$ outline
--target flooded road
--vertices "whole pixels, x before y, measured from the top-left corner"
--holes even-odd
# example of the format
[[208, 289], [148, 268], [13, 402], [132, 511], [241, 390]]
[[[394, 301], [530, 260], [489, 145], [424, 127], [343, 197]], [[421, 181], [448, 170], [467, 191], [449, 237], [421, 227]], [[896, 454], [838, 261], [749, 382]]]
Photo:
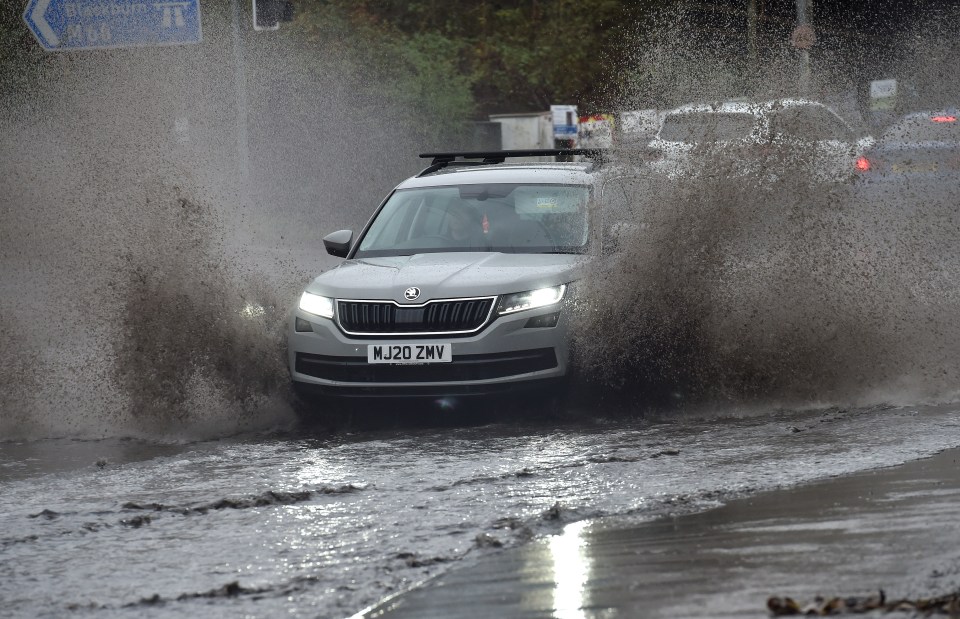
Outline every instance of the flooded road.
[[[735, 497], [908, 462], [960, 445], [960, 380], [959, 213], [955, 183], [940, 212], [915, 188], [834, 192], [811, 187], [802, 167], [762, 193], [708, 159], [699, 178], [647, 189], [624, 204], [625, 250], [594, 269], [592, 315], [581, 327], [580, 350], [597, 383], [649, 405], [648, 384], [662, 388], [670, 402], [656, 414], [629, 408], [626, 416], [589, 400], [562, 422], [502, 415], [482, 423], [409, 423], [400, 415], [389, 428], [331, 431], [297, 426], [289, 396], [284, 319], [308, 281], [337, 262], [322, 251], [322, 236], [339, 229], [358, 230], [397, 182], [423, 169], [418, 152], [469, 148], [460, 132], [495, 110], [526, 114], [536, 108], [509, 98], [474, 110], [471, 79], [456, 79], [462, 63], [431, 35], [407, 58], [366, 20], [353, 24], [354, 3], [343, 3], [342, 23], [328, 18], [337, 3], [295, 3], [304, 16], [276, 32], [255, 32], [225, 3], [204, 3], [204, 42], [191, 46], [45, 54], [23, 26], [23, 7], [8, 3], [0, 64], [0, 404], [0, 617], [347, 617], [427, 579], [509, 549], [546, 543], [572, 524], [600, 519], [644, 523], [671, 514], [702, 512]], [[603, 63], [626, 80], [598, 110], [662, 111], [693, 101], [796, 96], [793, 55], [758, 63], [753, 93], [735, 69], [745, 47], [728, 57], [711, 26], [702, 39], [686, 35], [690, 21], [671, 7], [621, 62]], [[954, 84], [942, 61], [957, 38], [938, 12], [905, 32], [901, 63], [913, 64], [914, 86], [937, 85], [926, 106], [955, 105]], [[855, 125], [872, 102], [859, 99], [888, 68], [854, 65], [827, 72], [817, 63], [817, 89]], [[646, 180], [647, 166], [627, 149], [618, 165]], [[789, 32], [769, 32], [765, 39], [786, 42]], [[801, 404], [737, 405], [757, 401]]]
[[669, 514], [700, 511], [745, 494], [910, 461], [960, 444], [960, 405], [792, 410], [715, 410], [693, 416], [625, 421], [591, 418], [585, 410], [576, 424], [495, 422], [480, 426], [371, 431], [322, 436], [296, 428], [196, 442], [163, 442], [131, 439], [18, 441], [0, 443], [0, 593], [8, 616], [130, 616], [349, 616], [395, 592], [495, 551], [559, 533], [569, 523], [611, 515], [638, 522]]

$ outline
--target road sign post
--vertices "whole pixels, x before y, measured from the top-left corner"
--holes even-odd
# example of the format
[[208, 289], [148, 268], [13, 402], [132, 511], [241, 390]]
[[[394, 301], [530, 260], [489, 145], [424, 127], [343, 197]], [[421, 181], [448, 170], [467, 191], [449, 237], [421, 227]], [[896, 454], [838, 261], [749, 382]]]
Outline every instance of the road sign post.
[[202, 39], [200, 0], [30, 0], [23, 15], [24, 21], [42, 47], [48, 51], [65, 51], [200, 43]]
[[811, 82], [810, 47], [815, 43], [815, 35], [809, 19], [812, 0], [796, 0], [797, 20], [797, 26], [791, 37], [791, 42], [800, 52], [800, 68], [798, 84], [801, 96], [809, 96]]

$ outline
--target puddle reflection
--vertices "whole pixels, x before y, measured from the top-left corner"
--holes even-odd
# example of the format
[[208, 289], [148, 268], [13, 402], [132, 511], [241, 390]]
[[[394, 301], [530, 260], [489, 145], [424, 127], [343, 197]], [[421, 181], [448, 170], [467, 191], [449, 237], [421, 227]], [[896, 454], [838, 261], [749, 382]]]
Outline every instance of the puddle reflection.
[[562, 534], [552, 537], [548, 544], [553, 567], [554, 578], [553, 603], [555, 619], [587, 619], [583, 610], [586, 601], [584, 597], [590, 566], [584, 547], [583, 531], [589, 526], [589, 521], [580, 521], [566, 526]]

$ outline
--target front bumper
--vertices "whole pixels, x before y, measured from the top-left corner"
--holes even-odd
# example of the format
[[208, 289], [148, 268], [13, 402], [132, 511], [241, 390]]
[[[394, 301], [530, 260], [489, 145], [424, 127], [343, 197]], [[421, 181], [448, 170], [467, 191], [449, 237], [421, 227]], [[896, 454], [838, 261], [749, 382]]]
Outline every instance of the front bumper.
[[[471, 395], [498, 393], [552, 383], [567, 373], [569, 347], [567, 317], [560, 304], [497, 317], [477, 333], [468, 336], [442, 335], [396, 337], [386, 334], [381, 337], [345, 335], [333, 320], [322, 318], [296, 309], [288, 324], [288, 363], [292, 379], [298, 387], [333, 395], [391, 396], [400, 395]], [[406, 343], [449, 343], [452, 347], [452, 361], [444, 363], [404, 364], [371, 364], [367, 362], [367, 345], [400, 340]], [[312, 330], [304, 332], [295, 330], [296, 317], [309, 321]], [[553, 314], [560, 314], [553, 327], [537, 326]]]

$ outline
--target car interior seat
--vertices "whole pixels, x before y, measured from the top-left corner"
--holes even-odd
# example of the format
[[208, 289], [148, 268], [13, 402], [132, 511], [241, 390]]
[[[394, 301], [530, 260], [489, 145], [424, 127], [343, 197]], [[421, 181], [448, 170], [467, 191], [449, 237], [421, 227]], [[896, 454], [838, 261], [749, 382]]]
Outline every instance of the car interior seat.
[[484, 202], [483, 210], [488, 219], [490, 243], [492, 247], [552, 247], [554, 243], [544, 228], [536, 219], [525, 219], [518, 215], [513, 204], [497, 200], [488, 200]]

